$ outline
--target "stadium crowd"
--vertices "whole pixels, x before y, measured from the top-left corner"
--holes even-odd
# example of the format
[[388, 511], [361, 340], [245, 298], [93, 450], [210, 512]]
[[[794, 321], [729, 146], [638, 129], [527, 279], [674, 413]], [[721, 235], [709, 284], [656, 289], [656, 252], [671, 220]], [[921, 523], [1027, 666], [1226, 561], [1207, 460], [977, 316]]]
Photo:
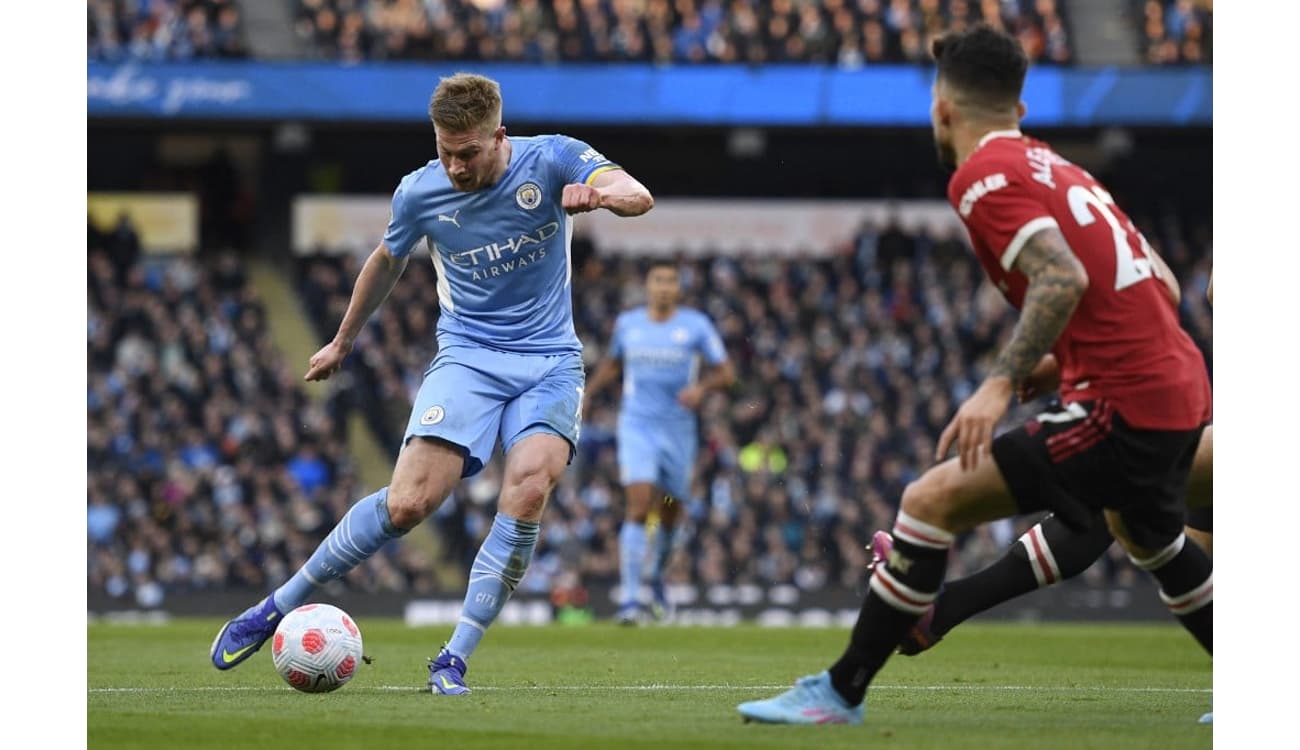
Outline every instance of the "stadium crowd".
[[[439, 60], [545, 62], [763, 63], [790, 62], [831, 64], [850, 69], [872, 64], [927, 62], [929, 42], [936, 34], [982, 22], [1016, 33], [1034, 63], [1071, 64], [1075, 58], [1062, 0], [640, 0], [278, 0], [292, 5], [293, 31], [312, 58], [345, 62], [373, 60]], [[88, 58], [103, 61], [153, 61], [249, 57], [238, 0], [88, 0]], [[1134, 20], [1138, 25], [1142, 58], [1149, 64], [1211, 63], [1212, 0], [1131, 0]]]
[[[436, 296], [432, 263], [413, 262], [391, 297], [359, 337], [354, 355], [325, 400], [308, 400], [296, 368], [272, 347], [264, 311], [237, 256], [146, 258], [128, 219], [112, 227], [88, 227], [88, 570], [91, 589], [155, 604], [166, 590], [261, 589], [291, 573], [360, 494], [343, 437], [348, 410], [358, 409], [395, 455], [423, 371], [435, 352]], [[682, 261], [685, 303], [705, 310], [716, 323], [743, 379], [729, 394], [712, 394], [701, 408], [701, 452], [688, 514], [691, 533], [668, 569], [672, 583], [789, 583], [807, 590], [860, 583], [870, 532], [888, 525], [905, 484], [929, 463], [935, 440], [957, 405], [970, 393], [1015, 319], [998, 294], [985, 283], [962, 238], [908, 233], [892, 226], [864, 226], [851, 247], [823, 260], [715, 256]], [[540, 593], [576, 576], [587, 585], [616, 583], [621, 503], [614, 441], [618, 394], [610, 392], [586, 417], [578, 456], [547, 510], [541, 541], [523, 589]], [[574, 316], [589, 368], [602, 356], [618, 311], [643, 301], [644, 260], [601, 256], [579, 235], [574, 244]], [[1147, 217], [1137, 219], [1184, 284], [1182, 319], [1212, 363], [1211, 316], [1204, 299], [1212, 238], [1207, 228]], [[499, 456], [478, 476], [463, 483], [435, 517], [447, 554], [465, 570], [487, 529], [502, 477]], [[316, 255], [299, 260], [299, 294], [322, 339], [333, 336], [359, 267], [355, 256]], [[397, 542], [345, 580], [353, 589], [433, 592], [435, 579], [420, 555]], [[1021, 530], [1010, 521], [969, 534], [957, 547], [950, 574], [959, 576], [992, 560]], [[1085, 576], [1092, 582], [1124, 583], [1137, 575], [1115, 545], [1112, 556]]]
[[1068, 64], [1073, 58], [1058, 0], [682, 0], [296, 0], [296, 31], [322, 58], [355, 61], [370, 59], [438, 59], [545, 62], [634, 61], [664, 63], [730, 63], [812, 62], [854, 67], [875, 63], [928, 61], [928, 39], [947, 29], [957, 29], [982, 21], [1018, 34], [1033, 61]]
[[88, 59], [104, 61], [174, 61], [201, 58], [243, 58], [248, 56], [240, 7], [236, 0], [88, 0]]
[[[163, 259], [142, 256], [138, 238], [128, 219], [102, 231], [89, 226], [87, 337], [88, 583], [90, 590], [133, 599], [144, 606], [156, 604], [168, 590], [260, 589], [291, 574], [359, 495], [338, 413], [327, 404], [309, 401], [299, 386], [301, 373], [286, 363], [270, 343], [264, 309], [247, 284], [241, 261], [231, 253], [200, 262], [186, 257]], [[432, 574], [397, 543], [349, 576], [347, 585], [364, 590], [431, 590]]]
[[[976, 387], [998, 344], [1008, 337], [1015, 318], [996, 291], [987, 285], [961, 237], [911, 234], [892, 226], [864, 226], [853, 246], [824, 261], [716, 257], [682, 261], [686, 303], [704, 310], [715, 321], [742, 377], [731, 393], [710, 395], [701, 410], [701, 450], [693, 496], [687, 502], [692, 534], [670, 567], [669, 580], [680, 583], [791, 583], [805, 589], [859, 584], [871, 531], [889, 526], [904, 485], [930, 464], [935, 440], [960, 402]], [[523, 590], [546, 591], [560, 578], [578, 574], [586, 584], [615, 584], [618, 575], [617, 534], [622, 516], [615, 447], [616, 392], [586, 415], [579, 454], [547, 509], [541, 540]], [[435, 278], [430, 262], [412, 262], [390, 298], [358, 340], [341, 397], [364, 413], [395, 452], [414, 394], [435, 349]], [[602, 257], [575, 239], [574, 313], [589, 370], [602, 354], [618, 311], [643, 301], [644, 263], [635, 259]], [[1211, 237], [1207, 229], [1170, 219], [1138, 221], [1184, 283], [1183, 322], [1211, 360], [1209, 310], [1204, 300]], [[501, 480], [499, 456], [478, 476], [462, 484], [436, 517], [448, 550], [466, 570], [487, 529]], [[359, 267], [357, 258], [320, 255], [300, 260], [300, 291], [323, 339], [334, 335]], [[960, 541], [950, 572], [959, 576], [995, 559], [1028, 523], [990, 525]], [[1109, 559], [1086, 574], [1089, 581], [1125, 584], [1137, 574], [1115, 545]], [[1042, 405], [1019, 406], [1024, 417]]]
[[1158, 0], [1138, 0], [1142, 22], [1142, 46], [1144, 57], [1149, 64], [1190, 64], [1211, 63], [1212, 12], [1213, 0], [1175, 0], [1171, 2]]

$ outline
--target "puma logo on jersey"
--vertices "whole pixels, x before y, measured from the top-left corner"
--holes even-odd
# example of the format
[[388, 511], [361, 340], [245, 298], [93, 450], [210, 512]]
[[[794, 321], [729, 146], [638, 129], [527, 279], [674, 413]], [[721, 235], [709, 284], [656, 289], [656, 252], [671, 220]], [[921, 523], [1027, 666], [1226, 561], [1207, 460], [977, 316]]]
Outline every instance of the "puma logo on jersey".
[[450, 222], [458, 228], [462, 228], [458, 221], [459, 208], [450, 216], [442, 214], [438, 214], [437, 218], [439, 222]]
[[959, 213], [964, 218], [969, 217], [976, 202], [985, 195], [996, 190], [1006, 187], [1009, 183], [1004, 173], [995, 173], [973, 183], [963, 195], [959, 203]]

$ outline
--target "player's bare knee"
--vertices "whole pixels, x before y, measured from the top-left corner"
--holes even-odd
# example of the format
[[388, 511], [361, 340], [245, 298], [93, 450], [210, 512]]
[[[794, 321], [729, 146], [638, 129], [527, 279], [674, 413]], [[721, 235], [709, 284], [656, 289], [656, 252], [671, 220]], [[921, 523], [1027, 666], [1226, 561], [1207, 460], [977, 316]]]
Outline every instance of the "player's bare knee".
[[438, 439], [421, 437], [410, 441], [399, 455], [388, 490], [387, 505], [390, 521], [400, 529], [414, 528], [437, 509], [459, 480], [464, 466], [464, 458], [459, 449]]
[[539, 520], [550, 492], [554, 485], [554, 481], [543, 469], [523, 475], [517, 482], [511, 484], [503, 496], [503, 508], [509, 515], [522, 520]]
[[633, 523], [644, 523], [649, 515], [650, 501], [652, 493], [646, 485], [641, 483], [629, 485], [625, 492], [625, 519]]
[[944, 491], [943, 484], [933, 472], [927, 473], [908, 484], [904, 489], [900, 509], [910, 517], [946, 530], [953, 519], [948, 493]]
[[401, 529], [412, 529], [420, 523], [438, 507], [442, 499], [433, 487], [429, 483], [417, 482], [400, 487], [395, 483], [390, 487], [387, 502], [389, 516], [393, 525]]

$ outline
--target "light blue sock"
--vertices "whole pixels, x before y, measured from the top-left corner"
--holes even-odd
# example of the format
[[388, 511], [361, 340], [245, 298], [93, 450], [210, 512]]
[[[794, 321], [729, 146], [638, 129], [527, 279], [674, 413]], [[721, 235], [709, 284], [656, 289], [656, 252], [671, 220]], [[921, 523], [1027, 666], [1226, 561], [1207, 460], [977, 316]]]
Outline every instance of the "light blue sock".
[[497, 513], [488, 536], [484, 541], [471, 568], [468, 587], [459, 621], [446, 648], [452, 654], [467, 662], [528, 569], [537, 541], [540, 526], [538, 522], [520, 521], [502, 513]]
[[668, 530], [661, 523], [656, 530], [653, 546], [653, 553], [649, 577], [652, 582], [660, 582], [678, 536], [678, 529], [674, 527]]
[[623, 593], [623, 606], [629, 606], [638, 603], [641, 581], [641, 572], [646, 550], [646, 533], [644, 524], [625, 521], [621, 529], [619, 541], [621, 581]]
[[342, 577], [349, 571], [374, 554], [388, 541], [403, 535], [409, 530], [399, 529], [392, 524], [387, 505], [388, 488], [386, 487], [356, 502], [323, 541], [302, 568], [273, 594], [275, 605], [280, 612], [285, 613], [305, 603], [315, 588]]

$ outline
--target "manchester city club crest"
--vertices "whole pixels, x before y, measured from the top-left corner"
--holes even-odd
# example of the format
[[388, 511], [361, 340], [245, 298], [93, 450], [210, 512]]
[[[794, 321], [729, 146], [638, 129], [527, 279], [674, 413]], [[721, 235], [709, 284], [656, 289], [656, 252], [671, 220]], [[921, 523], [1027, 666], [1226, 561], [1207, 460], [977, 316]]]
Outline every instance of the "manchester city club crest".
[[542, 198], [541, 188], [536, 183], [530, 182], [526, 182], [517, 188], [516, 193], [516, 202], [520, 207], [531, 211], [540, 205]]

